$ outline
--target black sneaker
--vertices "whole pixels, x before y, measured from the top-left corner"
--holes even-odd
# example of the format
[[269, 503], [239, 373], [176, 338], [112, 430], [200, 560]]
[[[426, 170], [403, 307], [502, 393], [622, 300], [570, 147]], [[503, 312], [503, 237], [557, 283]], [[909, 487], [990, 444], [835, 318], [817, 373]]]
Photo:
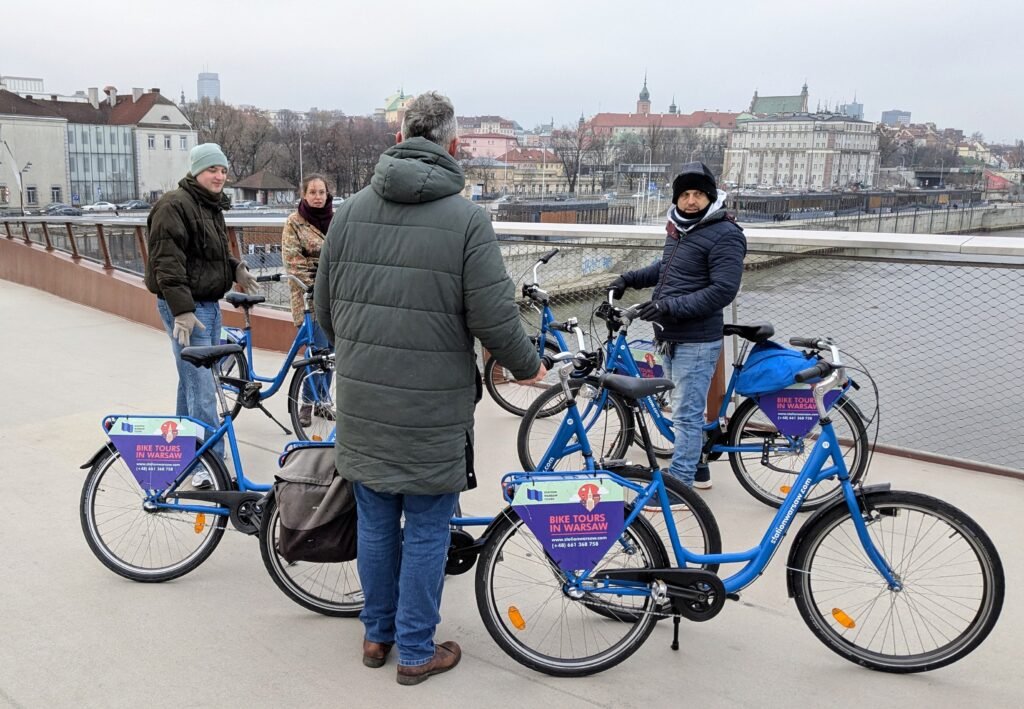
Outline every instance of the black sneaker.
[[710, 489], [712, 485], [709, 466], [705, 463], [698, 463], [696, 470], [693, 487], [700, 489]]

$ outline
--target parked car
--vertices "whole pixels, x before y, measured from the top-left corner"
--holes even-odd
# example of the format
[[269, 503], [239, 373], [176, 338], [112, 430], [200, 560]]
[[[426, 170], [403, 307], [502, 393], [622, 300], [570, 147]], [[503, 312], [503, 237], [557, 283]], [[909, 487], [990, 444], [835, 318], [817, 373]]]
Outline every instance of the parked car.
[[116, 206], [120, 210], [148, 210], [152, 207], [149, 203], [143, 200], [139, 200], [135, 199], [120, 203]]
[[40, 209], [40, 214], [44, 215], [48, 215], [54, 211], [71, 207], [72, 206], [64, 203], [53, 202], [44, 207], [41, 211]]
[[82, 206], [81, 209], [86, 212], [117, 212], [117, 206], [113, 203], [101, 201], [91, 204]]
[[340, 197], [335, 197], [332, 202], [332, 205], [335, 209], [341, 206], [344, 202], [344, 198]]
[[79, 208], [71, 206], [61, 206], [61, 207], [53, 209], [45, 213], [45, 216], [55, 217], [58, 216], [83, 216], [83, 210]]

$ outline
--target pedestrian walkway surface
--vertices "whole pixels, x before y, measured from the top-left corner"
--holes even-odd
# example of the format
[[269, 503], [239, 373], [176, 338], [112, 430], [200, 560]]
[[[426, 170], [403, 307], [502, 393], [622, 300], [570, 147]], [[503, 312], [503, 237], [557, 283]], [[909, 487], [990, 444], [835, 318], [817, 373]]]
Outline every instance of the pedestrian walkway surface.
[[[1020, 707], [1024, 702], [1020, 681], [1024, 557], [1019, 546], [1024, 508], [1024, 481], [896, 458], [876, 456], [869, 480], [936, 495], [961, 507], [986, 527], [1001, 554], [1007, 577], [1007, 597], [999, 624], [982, 647], [955, 665], [929, 673], [905, 676], [871, 672], [840, 659], [811, 635], [785, 591], [785, 548], [763, 577], [709, 623], [682, 625], [680, 652], [670, 651], [671, 623], [660, 623], [646, 644], [628, 661], [600, 675], [577, 679], [552, 678], [524, 668], [505, 655], [488, 636], [476, 609], [473, 572], [447, 579], [438, 640], [456, 639], [465, 653], [458, 669], [413, 688], [396, 685], [394, 662], [374, 671], [360, 664], [361, 626], [357, 620], [322, 617], [297, 606], [277, 589], [263, 567], [256, 538], [229, 531], [212, 557], [191, 574], [164, 584], [139, 584], [114, 575], [97, 561], [83, 540], [78, 511], [84, 463], [104, 441], [100, 418], [114, 412], [162, 413], [172, 411], [176, 381], [168, 339], [164, 333], [0, 280], [0, 446], [4, 486], [0, 522], [0, 707], [245, 707], [587, 707], [789, 707]], [[500, 509], [499, 477], [516, 466], [515, 437], [518, 421], [485, 399], [476, 414], [480, 488], [462, 497], [467, 514], [491, 515]], [[773, 513], [741, 491], [725, 461], [713, 465], [714, 488], [704, 494], [718, 520], [726, 550], [754, 547]], [[258, 411], [244, 411], [237, 424], [247, 473], [271, 481], [279, 451], [289, 439]], [[277, 368], [282, 356], [261, 351], [256, 358], [260, 372]], [[285, 394], [270, 399], [270, 411], [285, 420]]]

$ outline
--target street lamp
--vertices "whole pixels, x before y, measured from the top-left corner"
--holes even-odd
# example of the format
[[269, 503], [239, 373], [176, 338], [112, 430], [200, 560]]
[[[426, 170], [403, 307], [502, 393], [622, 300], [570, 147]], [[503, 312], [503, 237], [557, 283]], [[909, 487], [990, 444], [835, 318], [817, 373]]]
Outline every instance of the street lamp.
[[19, 193], [19, 197], [21, 212], [21, 216], [25, 217], [24, 200], [24, 173], [28, 172], [32, 166], [32, 162], [28, 162], [18, 175]]

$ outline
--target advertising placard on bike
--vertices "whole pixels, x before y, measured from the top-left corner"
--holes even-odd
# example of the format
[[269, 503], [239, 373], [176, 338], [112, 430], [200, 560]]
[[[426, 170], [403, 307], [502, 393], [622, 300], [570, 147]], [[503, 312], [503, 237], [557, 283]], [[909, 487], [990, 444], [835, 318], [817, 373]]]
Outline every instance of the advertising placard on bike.
[[622, 533], [624, 522], [623, 488], [605, 475], [568, 478], [537, 479], [525, 482], [517, 488], [512, 507], [541, 543], [559, 567], [568, 572], [589, 569], [596, 565]]
[[168, 486], [192, 460], [195, 454], [198, 428], [194, 422], [178, 417], [145, 417], [119, 416], [114, 421], [107, 435], [117, 449], [128, 468], [144, 490], [160, 490]]
[[654, 350], [654, 343], [640, 340], [630, 342], [630, 353], [639, 371], [640, 377], [645, 378], [661, 378], [665, 376], [661, 355]]
[[[758, 405], [765, 414], [775, 425], [782, 434], [792, 437], [801, 437], [807, 435], [818, 422], [818, 414], [811, 387], [807, 385], [797, 385], [777, 392], [758, 397]], [[824, 400], [826, 407], [830, 409], [841, 393], [838, 389], [826, 393]]]

